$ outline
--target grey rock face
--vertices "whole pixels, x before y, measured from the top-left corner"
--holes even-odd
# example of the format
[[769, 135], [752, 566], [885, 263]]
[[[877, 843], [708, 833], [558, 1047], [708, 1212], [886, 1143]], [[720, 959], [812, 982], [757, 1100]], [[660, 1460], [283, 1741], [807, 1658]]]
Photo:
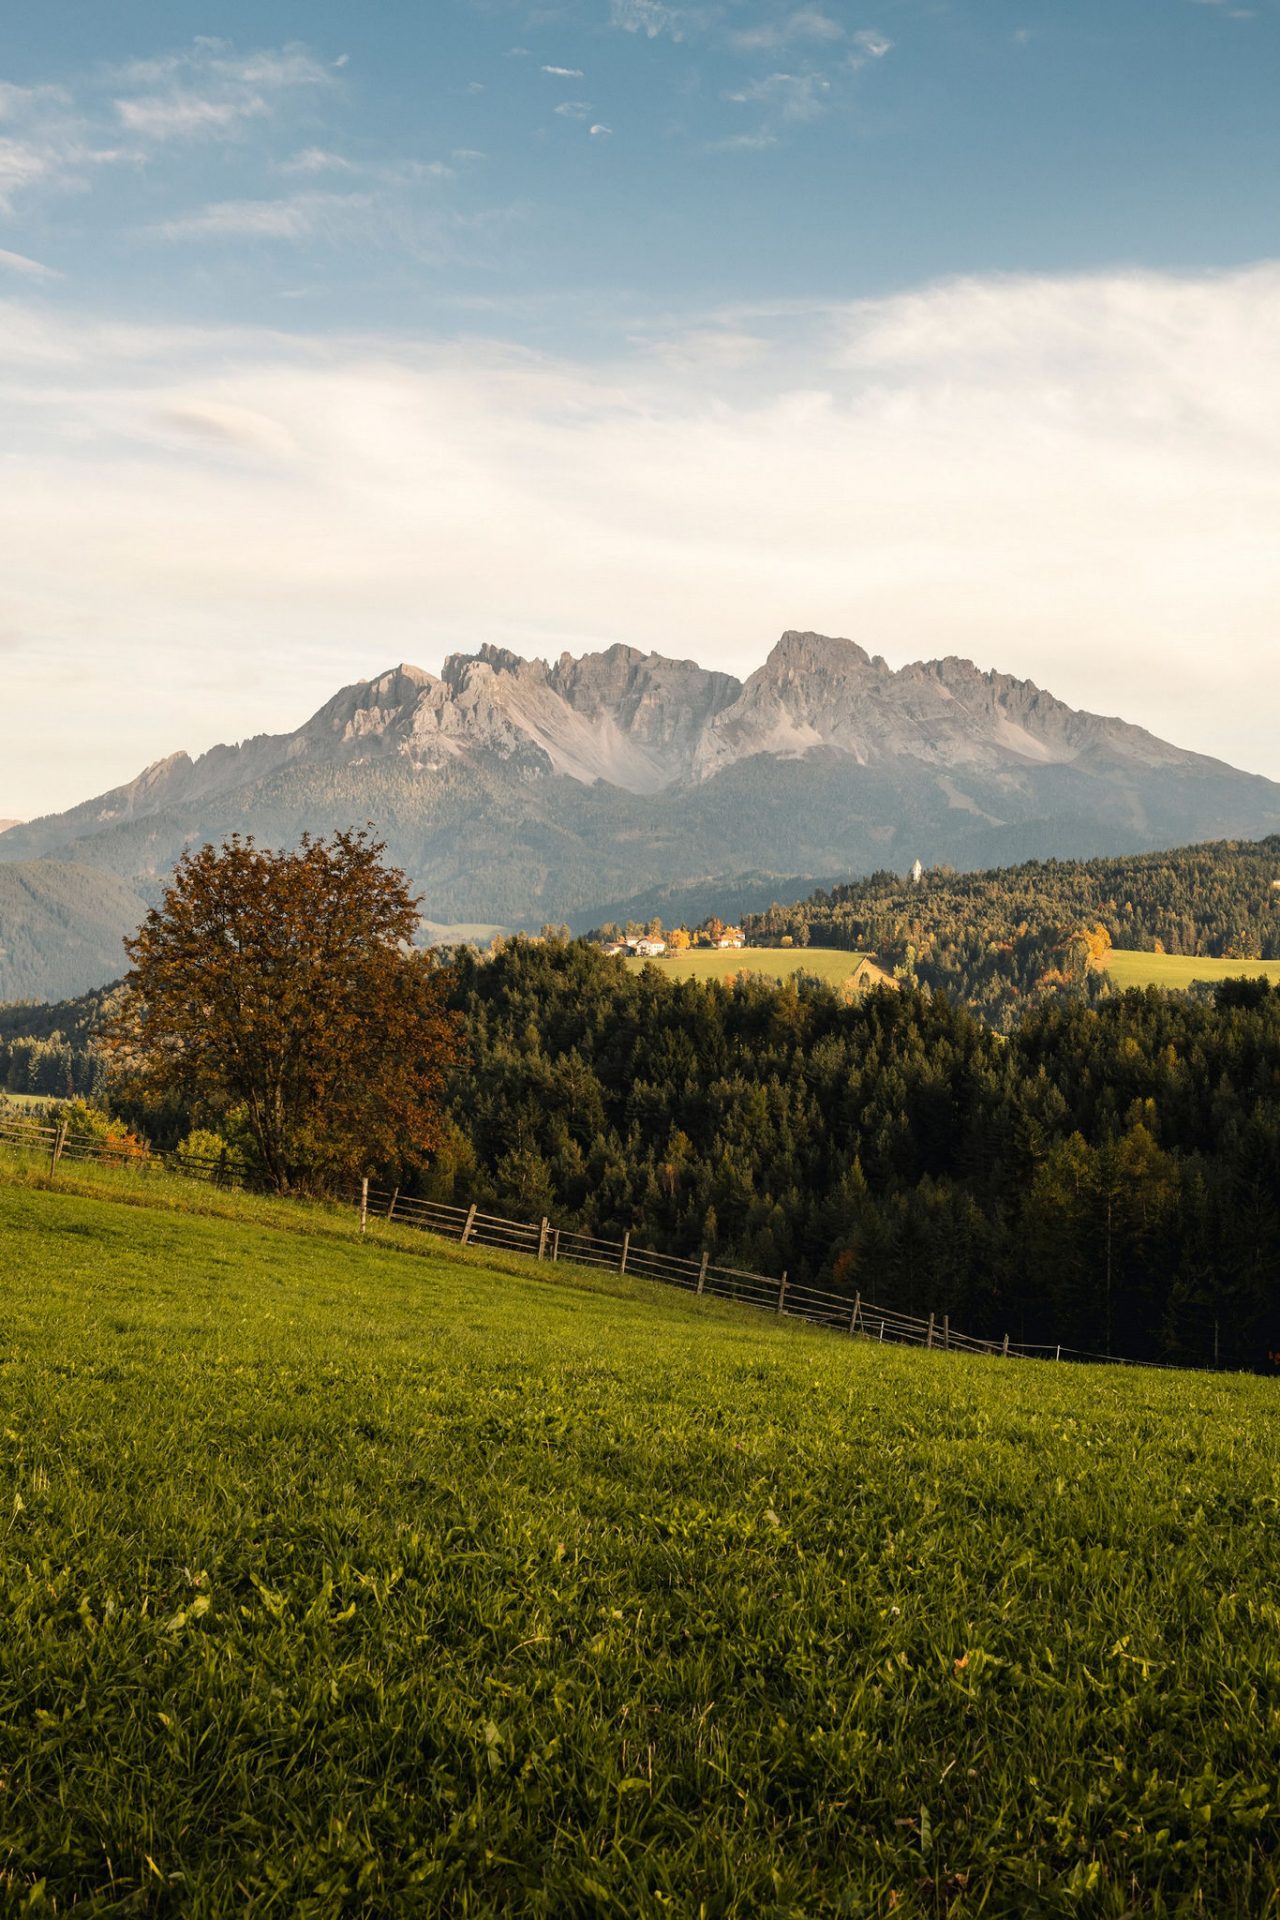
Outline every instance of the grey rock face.
[[942, 768], [1016, 771], [1021, 766], [1076, 764], [1087, 758], [1145, 767], [1171, 766], [1201, 761], [1124, 722], [1074, 710], [1030, 682], [981, 669], [956, 657], [894, 669], [853, 642], [809, 633], [785, 633], [763, 666], [748, 679], [738, 699], [721, 710], [706, 729], [695, 758], [694, 773], [703, 779], [756, 752], [795, 758], [822, 746], [846, 754], [863, 766], [887, 765], [905, 758]]
[[432, 920], [527, 925], [564, 917], [589, 925], [597, 909], [675, 887], [682, 901], [745, 876], [781, 875], [779, 897], [796, 897], [798, 878], [849, 876], [921, 860], [974, 867], [1265, 835], [1280, 830], [1280, 786], [1169, 745], [1122, 721], [1076, 711], [1032, 683], [951, 658], [894, 669], [853, 641], [789, 631], [746, 683], [687, 661], [622, 646], [549, 664], [493, 646], [450, 656], [438, 676], [406, 663], [341, 690], [296, 731], [161, 759], [130, 782], [58, 816], [13, 826], [0, 837], [0, 872], [21, 861], [76, 863], [67, 887], [95, 924], [122, 915], [118, 896], [99, 911], [90, 877], [95, 872], [153, 900], [183, 849], [239, 830], [273, 846], [370, 821], [422, 893]]
[[951, 658], [894, 669], [850, 640], [788, 631], [745, 685], [727, 674], [621, 645], [577, 658], [564, 654], [552, 667], [492, 645], [448, 658], [439, 677], [407, 663], [339, 692], [295, 733], [214, 748], [195, 761], [180, 752], [150, 766], [133, 781], [52, 821], [15, 829], [5, 857], [41, 850], [43, 843], [151, 815], [164, 807], [205, 799], [302, 763], [360, 763], [396, 755], [427, 774], [459, 761], [505, 764], [527, 776], [560, 775], [587, 785], [597, 781], [637, 795], [713, 778], [739, 762], [762, 755], [790, 761], [823, 750], [845, 756], [860, 768], [889, 768], [905, 760], [940, 771], [1016, 777], [1033, 767], [1168, 769], [1215, 766], [1121, 721], [1075, 711], [1034, 685]]

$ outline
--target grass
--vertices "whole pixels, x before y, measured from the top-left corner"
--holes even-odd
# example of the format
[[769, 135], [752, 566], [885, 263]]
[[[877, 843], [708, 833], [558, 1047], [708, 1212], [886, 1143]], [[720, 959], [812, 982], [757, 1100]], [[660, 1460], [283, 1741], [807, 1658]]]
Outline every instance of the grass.
[[651, 964], [677, 978], [726, 980], [748, 971], [776, 981], [783, 981], [799, 973], [816, 976], [830, 985], [841, 986], [849, 979], [865, 955], [843, 950], [819, 948], [790, 949], [745, 947], [737, 950], [693, 949], [647, 961], [638, 957], [629, 957], [626, 963], [632, 970]]
[[348, 1215], [211, 1193], [195, 1215], [137, 1176], [80, 1170], [57, 1187], [0, 1170], [1, 1334], [0, 1912], [171, 1915], [751, 1916], [1264, 1914], [1278, 1911], [1276, 1749], [1280, 1734], [1280, 1475], [1272, 1382], [897, 1353], [613, 1278], [355, 1241]]
[[1280, 960], [1223, 959], [1150, 953], [1136, 950], [1113, 949], [1107, 958], [1106, 970], [1119, 988], [1155, 986], [1182, 990], [1197, 982], [1213, 982], [1229, 978], [1263, 976], [1274, 982], [1280, 981]]

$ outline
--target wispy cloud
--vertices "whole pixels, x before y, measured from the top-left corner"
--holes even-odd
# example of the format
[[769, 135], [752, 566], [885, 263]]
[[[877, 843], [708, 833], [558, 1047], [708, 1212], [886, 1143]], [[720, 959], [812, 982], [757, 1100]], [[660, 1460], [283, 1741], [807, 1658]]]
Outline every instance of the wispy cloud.
[[67, 191], [82, 188], [97, 167], [111, 164], [125, 157], [117, 145], [103, 145], [89, 117], [77, 111], [70, 92], [61, 86], [22, 87], [0, 82], [0, 123], [7, 131], [0, 132], [0, 211], [13, 212], [16, 198], [31, 190]]
[[188, 48], [150, 60], [134, 62], [117, 71], [118, 84], [151, 90], [115, 98], [115, 109], [120, 123], [129, 133], [154, 141], [235, 136], [246, 121], [266, 116], [283, 96], [295, 88], [333, 86], [333, 74], [307, 50], [297, 46], [239, 54], [226, 42], [200, 38]]
[[[8, 458], [0, 464], [0, 520], [6, 529], [5, 626], [23, 637], [6, 661], [0, 760], [25, 796], [69, 803], [171, 749], [299, 721], [342, 683], [402, 657], [408, 631], [429, 668], [463, 636], [502, 638], [523, 653], [615, 640], [697, 656], [741, 674], [787, 625], [849, 633], [894, 662], [958, 652], [1031, 677], [1078, 704], [1127, 715], [1185, 743], [1278, 774], [1274, 660], [1280, 574], [1280, 264], [1228, 275], [989, 276], [861, 304], [667, 324], [602, 364], [456, 341], [107, 326], [91, 314], [59, 321], [34, 303], [0, 302], [0, 396]], [[87, 631], [98, 638], [59, 704], [46, 700], [49, 652], [63, 634]], [[64, 738], [73, 720], [90, 749], [67, 776]]]
[[266, 100], [258, 94], [238, 100], [212, 99], [187, 91], [175, 90], [167, 94], [116, 101], [116, 108], [122, 126], [129, 132], [154, 140], [224, 135], [245, 120], [264, 116], [268, 110]]
[[312, 192], [274, 199], [245, 199], [216, 202], [160, 224], [157, 231], [162, 238], [175, 241], [214, 238], [274, 239], [295, 242], [318, 237], [335, 237], [350, 230], [352, 219], [366, 214], [373, 203], [370, 194], [339, 194]]
[[731, 44], [740, 51], [776, 50], [797, 41], [832, 43], [843, 40], [845, 29], [839, 22], [817, 8], [803, 7], [777, 20], [762, 22], [750, 27], [731, 31], [729, 38]]
[[795, 73], [779, 71], [727, 93], [724, 98], [735, 104], [760, 105], [771, 115], [785, 122], [805, 122], [816, 118], [827, 108], [832, 82], [824, 75], [814, 71]]
[[546, 74], [562, 78], [584, 78], [583, 69], [552, 65], [543, 65], [541, 71]]
[[853, 50], [850, 57], [850, 64], [857, 68], [866, 64], [870, 61], [882, 59], [893, 50], [893, 42], [877, 29], [867, 28], [856, 32], [851, 36]]
[[725, 136], [707, 143], [708, 149], [714, 152], [750, 152], [763, 151], [776, 147], [779, 143], [778, 136], [771, 132], [762, 130]]
[[233, 87], [259, 88], [274, 92], [300, 86], [331, 84], [331, 72], [310, 50], [297, 43], [245, 53], [239, 52], [230, 41], [200, 35], [185, 47], [106, 68], [103, 76], [116, 91], [132, 87], [150, 87], [207, 80]]
[[241, 141], [254, 123], [266, 124], [281, 113], [285, 100], [298, 88], [337, 87], [335, 76], [308, 51], [296, 45], [241, 54], [224, 41], [202, 38], [176, 51], [90, 70], [73, 87], [61, 84], [26, 87], [0, 81], [0, 211], [12, 212], [18, 197], [35, 192], [64, 192], [85, 189], [98, 169], [122, 163], [141, 164], [152, 152], [177, 142]]
[[47, 178], [54, 164], [54, 159], [50, 152], [30, 142], [0, 136], [0, 207], [9, 212], [16, 193]]
[[666, 4], [664, 0], [610, 0], [610, 18], [613, 25], [629, 32], [643, 34], [652, 39], [665, 33], [678, 40], [684, 36], [684, 10]]
[[34, 281], [51, 281], [62, 277], [59, 271], [22, 254], [4, 249], [0, 249], [0, 268]]
[[571, 100], [563, 102], [556, 106], [554, 110], [557, 115], [566, 118], [581, 121], [588, 118], [592, 110], [590, 103]]
[[592, 138], [606, 138], [612, 135], [613, 129], [609, 125], [602, 123], [591, 124], [589, 131]]
[[328, 172], [352, 172], [356, 170], [354, 163], [341, 154], [314, 146], [303, 149], [280, 164], [280, 171], [291, 174], [312, 175]]
[[70, 105], [70, 95], [64, 87], [57, 85], [22, 86], [0, 80], [0, 122], [44, 111], [52, 107], [66, 107]]

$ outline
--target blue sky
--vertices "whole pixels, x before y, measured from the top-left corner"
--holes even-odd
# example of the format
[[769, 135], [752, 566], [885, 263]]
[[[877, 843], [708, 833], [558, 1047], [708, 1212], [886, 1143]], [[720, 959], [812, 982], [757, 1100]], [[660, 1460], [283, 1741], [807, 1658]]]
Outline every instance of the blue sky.
[[1269, 0], [1243, 10], [1199, 0], [990, 0], [948, 5], [909, 0], [735, 0], [686, 6], [647, 0], [572, 0], [544, 6], [453, 0], [362, 9], [329, 5], [53, 4], [6, 36], [4, 79], [33, 93], [26, 114], [12, 97], [5, 128], [16, 142], [50, 147], [46, 178], [10, 190], [9, 236], [68, 277], [65, 300], [99, 296], [153, 314], [248, 319], [325, 328], [339, 322], [474, 327], [479, 303], [525, 337], [560, 344], [639, 312], [787, 297], [855, 298], [962, 272], [1095, 269], [1108, 264], [1200, 268], [1251, 261], [1274, 250], [1280, 172], [1280, 10]]
[[[49, 3], [9, 23], [0, 42], [0, 394], [11, 425], [0, 467], [0, 662], [13, 695], [0, 718], [0, 816], [64, 805], [176, 747], [298, 722], [343, 679], [497, 637], [528, 652], [630, 641], [748, 671], [786, 624], [845, 630], [895, 661], [958, 650], [1279, 776], [1275, 701], [1257, 691], [1274, 630], [1280, 373], [1277, 369], [1280, 3], [1203, 0], [562, 0], [432, 0], [430, 5]], [[62, 692], [56, 730], [28, 723], [52, 674]]]

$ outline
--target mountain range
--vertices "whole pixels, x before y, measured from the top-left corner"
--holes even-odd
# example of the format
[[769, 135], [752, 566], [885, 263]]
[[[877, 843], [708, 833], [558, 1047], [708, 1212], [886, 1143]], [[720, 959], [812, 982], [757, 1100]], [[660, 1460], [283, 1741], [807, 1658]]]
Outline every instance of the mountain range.
[[[625, 646], [549, 664], [490, 646], [448, 658], [439, 676], [407, 664], [341, 690], [296, 731], [161, 759], [128, 783], [58, 815], [11, 826], [0, 838], [0, 876], [9, 868], [10, 889], [0, 896], [0, 998], [12, 997], [12, 955], [23, 938], [25, 979], [47, 938], [12, 922], [16, 863], [31, 869], [26, 888], [78, 895], [99, 934], [105, 908], [126, 915], [157, 895], [183, 848], [241, 830], [272, 846], [369, 820], [413, 879], [433, 922], [518, 926], [565, 919], [579, 928], [665, 898], [700, 913], [801, 890], [813, 879], [923, 863], [982, 868], [1034, 857], [1119, 853], [1213, 838], [1252, 838], [1280, 830], [1280, 785], [1167, 743], [1128, 722], [1075, 710], [1033, 684], [953, 657], [894, 669], [851, 641], [789, 631], [747, 680]], [[102, 962], [60, 965], [43, 992], [72, 992], [105, 979]], [[74, 882], [55, 881], [52, 867], [76, 865]]]

